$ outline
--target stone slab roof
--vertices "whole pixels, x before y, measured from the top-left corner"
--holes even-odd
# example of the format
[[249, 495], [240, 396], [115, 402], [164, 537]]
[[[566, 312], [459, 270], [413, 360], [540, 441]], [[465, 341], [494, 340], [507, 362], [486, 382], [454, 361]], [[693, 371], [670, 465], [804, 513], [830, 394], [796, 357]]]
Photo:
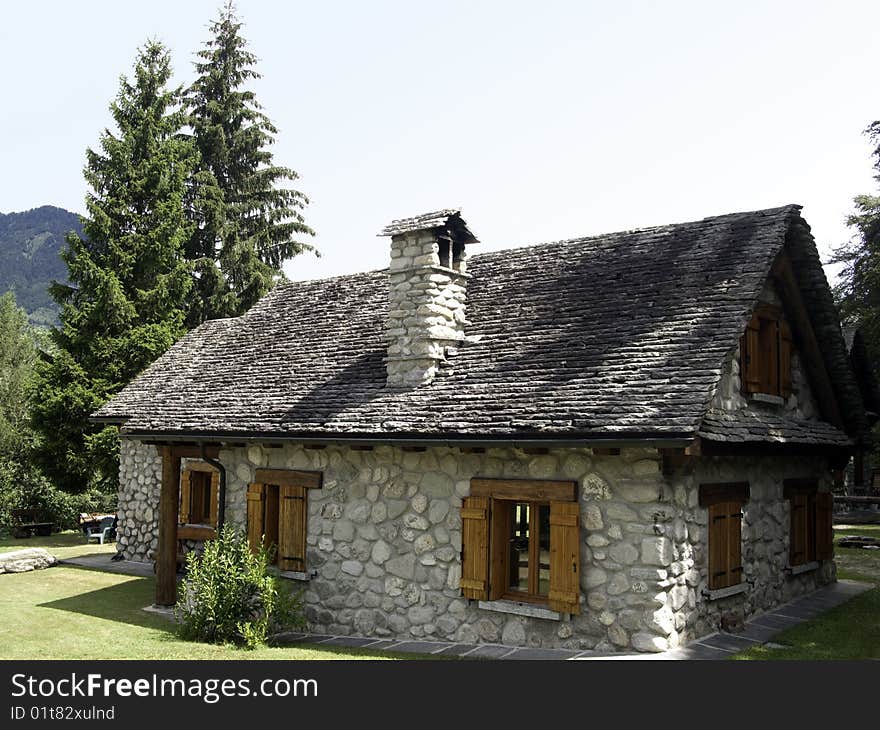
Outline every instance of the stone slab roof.
[[[433, 383], [405, 392], [386, 389], [384, 325], [388, 299], [388, 271], [376, 271], [315, 281], [283, 283], [240, 318], [205, 323], [187, 335], [95, 415], [125, 422], [124, 430], [133, 433], [398, 438], [479, 439], [693, 437], [700, 431], [727, 355], [735, 347], [774, 260], [784, 246], [812, 249], [797, 257], [816, 307], [834, 307], [815, 290], [822, 265], [797, 205], [721, 216], [692, 222], [551, 243], [472, 256], [469, 265], [466, 339]], [[842, 336], [825, 311], [820, 341], [837, 338], [827, 358], [838, 394], [856, 395], [842, 409], [862, 407], [847, 367], [841, 367], [837, 350], [847, 355]], [[765, 432], [748, 431], [758, 439], [778, 440], [769, 421]], [[711, 420], [706, 429], [718, 436], [720, 427]]]
[[700, 426], [699, 435], [708, 440], [727, 443], [739, 443], [759, 441], [777, 443], [794, 443], [821, 446], [846, 446], [851, 443], [847, 435], [828, 423], [812, 420], [799, 420], [777, 413], [757, 413], [745, 411], [730, 412], [712, 409], [707, 413]]

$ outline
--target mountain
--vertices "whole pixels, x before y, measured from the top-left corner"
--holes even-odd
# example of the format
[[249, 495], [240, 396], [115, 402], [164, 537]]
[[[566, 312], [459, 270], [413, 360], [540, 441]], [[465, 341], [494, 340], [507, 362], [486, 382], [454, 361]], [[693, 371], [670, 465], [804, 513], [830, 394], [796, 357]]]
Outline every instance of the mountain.
[[66, 281], [67, 269], [59, 254], [65, 246], [65, 236], [71, 229], [81, 234], [82, 230], [78, 214], [53, 206], [43, 206], [24, 212], [0, 213], [0, 294], [13, 289], [18, 305], [26, 311], [32, 324], [46, 326], [58, 323], [57, 306], [46, 289], [52, 280]]

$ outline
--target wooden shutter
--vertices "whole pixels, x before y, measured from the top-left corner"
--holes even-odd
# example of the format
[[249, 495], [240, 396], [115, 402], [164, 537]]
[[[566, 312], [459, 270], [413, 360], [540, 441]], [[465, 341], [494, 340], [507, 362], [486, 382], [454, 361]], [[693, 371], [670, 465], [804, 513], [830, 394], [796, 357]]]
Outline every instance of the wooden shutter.
[[461, 584], [462, 594], [465, 598], [477, 600], [488, 600], [489, 534], [489, 497], [469, 497], [464, 499], [461, 511], [462, 529], [462, 571]]
[[180, 483], [180, 507], [178, 519], [179, 523], [186, 524], [192, 522], [190, 515], [191, 511], [191, 500], [192, 486], [191, 471], [187, 470], [181, 474]]
[[779, 394], [779, 370], [778, 366], [779, 350], [779, 341], [778, 324], [776, 320], [761, 318], [760, 323], [760, 328], [758, 336], [760, 352], [759, 361], [759, 372], [760, 392], [775, 395]]
[[782, 397], [787, 398], [791, 395], [792, 384], [791, 381], [791, 366], [792, 338], [790, 328], [785, 320], [780, 320], [779, 327], [779, 392]]
[[549, 608], [562, 613], [576, 614], [580, 613], [579, 592], [579, 518], [577, 502], [551, 502], [550, 509], [550, 577]]
[[832, 523], [833, 497], [830, 492], [819, 492], [816, 496], [815, 504], [816, 556], [817, 561], [831, 559], [833, 555], [833, 527]]
[[810, 560], [807, 548], [808, 521], [809, 515], [808, 494], [794, 494], [790, 499], [791, 520], [790, 535], [790, 565], [794, 566], [804, 564]]
[[491, 548], [489, 552], [491, 561], [489, 572], [489, 586], [488, 597], [490, 601], [500, 599], [505, 592], [510, 582], [508, 567], [511, 527], [510, 521], [514, 502], [503, 500], [490, 500], [490, 521], [489, 538], [491, 542]]
[[281, 570], [301, 572], [305, 570], [306, 529], [306, 490], [303, 486], [279, 485], [278, 550], [278, 565]]
[[210, 499], [209, 524], [217, 527], [218, 517], [219, 495], [219, 472], [212, 472], [210, 480]]
[[740, 366], [741, 388], [744, 393], [760, 392], [761, 386], [759, 355], [759, 343], [760, 321], [757, 315], [753, 315], [740, 342]]
[[248, 542], [252, 551], [256, 552], [259, 548], [262, 542], [262, 537], [264, 533], [264, 511], [265, 485], [258, 483], [253, 483], [248, 485], [247, 496], [247, 530]]
[[741, 523], [742, 517], [741, 502], [720, 502], [709, 507], [709, 586], [711, 590], [723, 588], [738, 584], [742, 579], [741, 550]]

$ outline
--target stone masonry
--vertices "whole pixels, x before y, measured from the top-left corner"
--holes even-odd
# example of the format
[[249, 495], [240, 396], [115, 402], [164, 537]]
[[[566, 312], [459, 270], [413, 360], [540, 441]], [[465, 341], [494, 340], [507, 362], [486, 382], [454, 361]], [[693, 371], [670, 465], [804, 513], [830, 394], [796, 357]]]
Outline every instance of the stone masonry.
[[[740, 372], [740, 348], [738, 343], [736, 347], [727, 357], [712, 403], [713, 408], [729, 411], [776, 412], [804, 421], [819, 419], [818, 409], [806, 374], [803, 367], [800, 354], [795, 350], [791, 353], [791, 393], [782, 405], [764, 403], [750, 398], [742, 392]], [[781, 300], [772, 285], [767, 283], [762, 291], [758, 301], [776, 306], [781, 306]]]
[[[228, 469], [227, 520], [242, 529], [246, 520], [246, 488], [259, 468], [315, 470], [323, 473], [323, 488], [308, 490], [307, 567], [311, 579], [301, 582], [312, 632], [505, 644], [576, 649], [661, 651], [719, 629], [723, 617], [747, 618], [835, 578], [833, 562], [827, 561], [808, 573], [794, 576], [787, 573], [789, 504], [782, 498], [782, 479], [827, 472], [827, 465], [814, 459], [699, 459], [666, 475], [657, 449], [622, 449], [619, 455], [597, 455], [587, 448], [553, 449], [537, 456], [514, 448], [489, 448], [483, 453], [465, 453], [454, 447], [435, 447], [416, 452], [385, 445], [366, 451], [331, 445], [321, 450], [292, 444], [270, 449], [256, 445], [222, 450], [219, 456]], [[486, 608], [460, 597], [461, 505], [473, 477], [576, 480], [578, 487], [581, 534], [581, 615], [539, 618]], [[698, 506], [699, 483], [744, 480], [751, 484], [751, 498], [745, 507], [743, 546], [746, 592], [719, 600], [707, 600], [707, 510]], [[149, 560], [156, 546], [160, 461], [153, 447], [123, 440], [120, 550], [127, 559]]]
[[162, 461], [155, 447], [130, 439], [121, 439], [120, 458], [120, 486], [118, 504], [117, 550], [126, 560], [143, 561], [152, 560], [158, 545], [158, 511], [162, 474]]
[[[389, 274], [389, 308], [385, 332], [388, 345], [386, 365], [388, 385], [393, 388], [414, 387], [431, 381], [445, 362], [450, 351], [464, 339], [466, 292], [466, 253], [464, 244], [451, 230], [437, 226], [392, 234]], [[441, 247], [444, 253], [441, 261]]]

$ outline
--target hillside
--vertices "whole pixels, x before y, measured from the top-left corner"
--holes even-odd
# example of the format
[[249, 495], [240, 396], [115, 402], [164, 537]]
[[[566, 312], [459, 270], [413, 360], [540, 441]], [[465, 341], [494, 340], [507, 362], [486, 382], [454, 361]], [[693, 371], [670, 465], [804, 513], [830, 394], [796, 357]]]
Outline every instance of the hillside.
[[65, 281], [67, 269], [59, 254], [65, 244], [65, 236], [71, 229], [81, 233], [79, 217], [75, 214], [55, 206], [43, 206], [24, 212], [0, 214], [0, 294], [13, 289], [18, 305], [26, 311], [32, 324], [39, 325], [57, 324], [57, 307], [46, 290], [52, 280]]

